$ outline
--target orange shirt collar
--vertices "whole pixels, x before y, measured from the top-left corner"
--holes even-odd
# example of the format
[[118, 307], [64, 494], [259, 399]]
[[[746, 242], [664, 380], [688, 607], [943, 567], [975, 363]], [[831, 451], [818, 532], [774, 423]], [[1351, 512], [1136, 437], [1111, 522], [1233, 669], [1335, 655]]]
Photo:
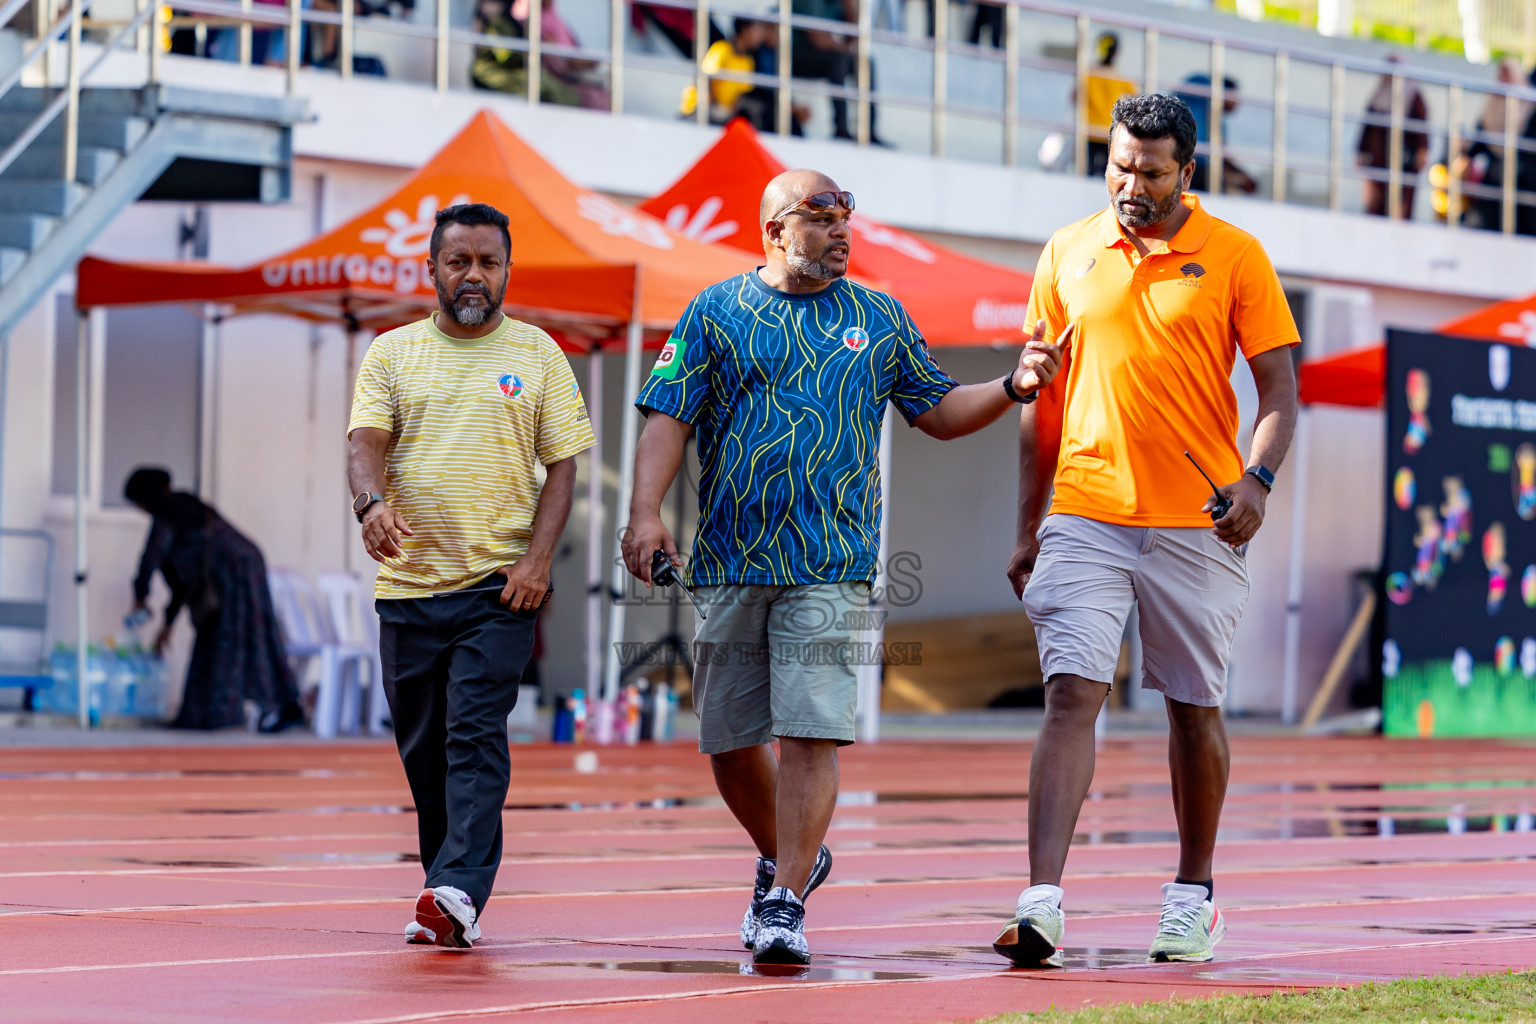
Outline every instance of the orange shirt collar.
[[[1203, 247], [1211, 231], [1212, 217], [1202, 206], [1197, 196], [1187, 192], [1180, 199], [1191, 212], [1185, 223], [1167, 244], [1170, 251], [1192, 253]], [[1110, 248], [1129, 243], [1111, 207], [1101, 213], [1101, 232], [1105, 247]]]

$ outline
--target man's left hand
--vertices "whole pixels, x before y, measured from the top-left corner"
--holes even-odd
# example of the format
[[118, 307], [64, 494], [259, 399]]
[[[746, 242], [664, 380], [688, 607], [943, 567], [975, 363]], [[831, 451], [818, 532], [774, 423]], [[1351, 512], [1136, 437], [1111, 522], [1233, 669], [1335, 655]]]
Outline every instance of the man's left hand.
[[[1231, 507], [1227, 513], [1213, 524], [1213, 531], [1219, 539], [1233, 547], [1248, 543], [1263, 523], [1268, 492], [1254, 476], [1245, 474], [1238, 482], [1221, 487], [1219, 492], [1231, 502]], [[1209, 512], [1216, 502], [1211, 498], [1206, 501], [1202, 511]]]
[[512, 611], [528, 611], [540, 608], [552, 592], [548, 561], [524, 557], [497, 570], [508, 579], [498, 599]]

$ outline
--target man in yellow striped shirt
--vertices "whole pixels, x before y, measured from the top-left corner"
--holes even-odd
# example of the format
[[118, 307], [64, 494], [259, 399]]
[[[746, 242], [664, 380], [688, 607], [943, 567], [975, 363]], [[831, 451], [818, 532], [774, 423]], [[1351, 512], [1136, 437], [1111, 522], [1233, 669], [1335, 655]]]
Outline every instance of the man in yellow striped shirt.
[[[399, 749], [417, 810], [420, 852], [427, 879], [406, 934], [410, 942], [469, 948], [480, 935], [478, 919], [492, 890], [502, 846], [501, 812], [511, 776], [505, 724], [533, 646], [535, 617], [549, 595], [552, 556], [571, 508], [576, 457], [595, 441], [569, 361], [545, 332], [501, 313], [511, 252], [507, 216], [485, 204], [464, 204], [438, 212], [428, 262], [441, 306], [434, 315], [376, 338], [359, 368], [349, 429], [348, 477], [366, 549], [381, 564], [376, 590], [384, 681]], [[542, 489], [535, 473], [540, 462], [547, 471]]]

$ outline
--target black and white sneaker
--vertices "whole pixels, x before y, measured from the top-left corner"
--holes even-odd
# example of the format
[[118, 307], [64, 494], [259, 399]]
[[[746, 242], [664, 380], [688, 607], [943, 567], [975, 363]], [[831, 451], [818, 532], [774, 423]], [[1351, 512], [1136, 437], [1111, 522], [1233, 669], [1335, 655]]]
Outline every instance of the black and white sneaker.
[[804, 905], [789, 888], [779, 886], [770, 890], [763, 899], [757, 918], [756, 936], [753, 948], [753, 961], [758, 964], [805, 965], [810, 962], [810, 954], [804, 934]]
[[[754, 949], [757, 926], [757, 917], [763, 900], [774, 885], [776, 868], [775, 861], [760, 857], [756, 861], [756, 874], [753, 894], [747, 911], [741, 924], [740, 937], [743, 947], [747, 949]], [[821, 845], [803, 896], [808, 897], [828, 876], [832, 866], [832, 856], [826, 845]]]

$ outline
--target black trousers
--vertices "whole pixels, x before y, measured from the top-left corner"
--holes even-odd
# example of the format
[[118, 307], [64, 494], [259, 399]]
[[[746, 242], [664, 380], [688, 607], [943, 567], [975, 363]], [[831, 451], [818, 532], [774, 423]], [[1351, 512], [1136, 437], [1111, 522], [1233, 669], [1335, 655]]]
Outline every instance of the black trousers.
[[499, 602], [501, 575], [495, 583], [428, 598], [378, 601], [383, 679], [400, 755], [417, 809], [420, 853], [428, 887], [453, 885], [469, 895], [480, 912], [490, 896], [502, 853], [502, 811], [510, 780], [510, 757], [505, 720], [515, 705], [519, 680], [532, 652], [537, 611], [512, 612]]

